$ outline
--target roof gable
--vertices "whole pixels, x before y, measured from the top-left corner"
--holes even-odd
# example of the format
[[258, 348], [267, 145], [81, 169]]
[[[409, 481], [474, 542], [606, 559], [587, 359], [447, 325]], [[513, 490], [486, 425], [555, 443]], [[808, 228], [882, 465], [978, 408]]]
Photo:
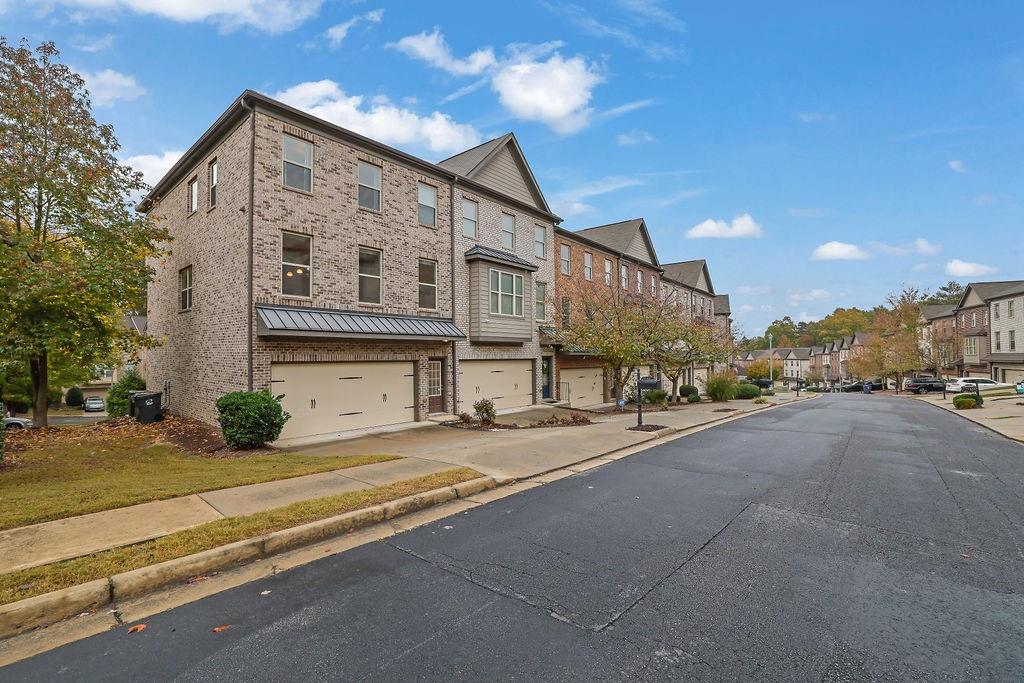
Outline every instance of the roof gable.
[[696, 289], [714, 296], [714, 291], [705, 259], [700, 259], [664, 265], [665, 277], [692, 289]]
[[646, 225], [642, 217], [610, 224], [577, 230], [572, 233], [589, 240], [617, 254], [621, 254], [641, 263], [660, 268], [660, 264]]
[[509, 133], [481, 144], [438, 163], [441, 167], [479, 183], [502, 194], [550, 213], [549, 207], [537, 182], [513, 133]]

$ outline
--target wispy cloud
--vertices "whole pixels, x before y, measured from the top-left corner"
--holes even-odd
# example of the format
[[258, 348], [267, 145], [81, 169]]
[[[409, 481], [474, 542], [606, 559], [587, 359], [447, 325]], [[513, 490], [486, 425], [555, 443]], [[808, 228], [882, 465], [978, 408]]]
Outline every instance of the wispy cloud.
[[948, 165], [951, 170], [959, 174], [966, 173], [967, 169], [963, 161], [954, 159], [949, 161]]
[[787, 295], [787, 301], [791, 307], [797, 307], [802, 304], [823, 301], [830, 299], [832, 295], [829, 291], [821, 288], [815, 288], [808, 290], [791, 290]]
[[988, 193], [984, 193], [979, 195], [974, 198], [973, 203], [977, 206], [988, 206], [994, 204], [997, 200], [996, 195]]
[[801, 122], [807, 124], [818, 124], [835, 122], [839, 119], [836, 115], [821, 111], [801, 111], [795, 113], [795, 117]]
[[456, 76], [478, 75], [497, 63], [493, 49], [489, 47], [478, 49], [465, 58], [460, 59], [455, 57], [440, 31], [436, 28], [431, 32], [422, 32], [418, 34], [406, 36], [387, 46], [398, 50], [415, 59], [421, 60], [437, 68]]
[[106, 34], [100, 37], [90, 36], [78, 36], [72, 40], [72, 47], [83, 52], [94, 53], [112, 49], [114, 42], [114, 38], [113, 34]]
[[659, 100], [652, 98], [648, 98], [630, 102], [602, 111], [599, 116], [605, 119], [615, 118], [631, 112], [657, 104]]
[[594, 211], [594, 207], [589, 204], [584, 200], [644, 184], [644, 180], [638, 177], [628, 176], [609, 176], [579, 184], [565, 189], [553, 196], [552, 203], [557, 213], [563, 216], [579, 215]]
[[655, 142], [655, 137], [645, 130], [635, 129], [619, 134], [616, 138], [618, 144], [622, 146], [633, 146], [642, 144]]
[[886, 255], [897, 256], [904, 256], [914, 254], [924, 255], [929, 256], [938, 254], [943, 248], [941, 244], [933, 243], [925, 238], [920, 237], [907, 244], [895, 245], [878, 242], [872, 242], [869, 246], [873, 250]]
[[111, 69], [106, 69], [96, 72], [80, 72], [88, 90], [93, 104], [99, 107], [109, 106], [119, 101], [130, 101], [138, 98], [146, 93], [146, 89], [139, 84], [134, 77]]
[[704, 188], [697, 188], [678, 191], [672, 194], [655, 202], [660, 207], [666, 207], [705, 195], [708, 191]]
[[446, 96], [441, 101], [442, 104], [457, 100], [480, 89], [488, 84], [488, 79], [484, 78], [469, 84], [458, 89]]
[[708, 219], [691, 228], [686, 235], [688, 239], [716, 238], [721, 239], [730, 239], [752, 237], [760, 237], [763, 233], [762, 226], [754, 220], [748, 212], [735, 217], [729, 222], [722, 220]]
[[[614, 40], [628, 48], [638, 50], [651, 60], [658, 61], [678, 59], [685, 55], [685, 51], [678, 46], [654, 40], [648, 31], [641, 36], [626, 26], [626, 21], [617, 21], [613, 24], [600, 21], [590, 9], [574, 3], [548, 2], [543, 4], [551, 11], [564, 17], [579, 29], [592, 36]], [[645, 24], [652, 11], [656, 13], [658, 8], [650, 3], [636, 3], [640, 5], [649, 5], [639, 8], [627, 6], [627, 17], [634, 23]], [[667, 26], [682, 26], [682, 31], [686, 28], [678, 19], [668, 20]]]
[[891, 137], [889, 140], [894, 142], [915, 140], [928, 137], [950, 135], [966, 132], [970, 132], [984, 130], [986, 126], [968, 125], [957, 126], [926, 128], [920, 129], [903, 134]]
[[150, 15], [183, 23], [212, 22], [226, 32], [245, 27], [268, 33], [278, 33], [294, 29], [319, 12], [323, 0], [51, 0], [42, 6], [59, 4], [74, 8], [75, 14], [86, 19], [99, 18], [109, 21], [114, 12], [130, 12], [143, 15]]
[[869, 254], [858, 246], [854, 244], [837, 241], [831, 241], [820, 245], [814, 249], [811, 256], [812, 260], [826, 261], [837, 260], [848, 260], [855, 261], [866, 260], [870, 258]]
[[946, 275], [957, 278], [980, 277], [990, 275], [997, 272], [998, 268], [980, 263], [963, 261], [958, 259], [953, 259], [946, 263], [945, 270]]
[[324, 33], [331, 47], [336, 48], [340, 46], [347, 36], [350, 30], [360, 23], [368, 23], [373, 24], [382, 22], [384, 11], [383, 9], [377, 9], [355, 16], [346, 21], [332, 26]]
[[740, 286], [736, 288], [737, 294], [748, 295], [762, 295], [770, 293], [772, 290], [771, 286], [761, 285], [755, 286]]
[[184, 154], [183, 150], [172, 150], [156, 154], [145, 154], [130, 156], [124, 159], [124, 163], [137, 171], [142, 173], [145, 181], [149, 186], [154, 186], [178, 160]]

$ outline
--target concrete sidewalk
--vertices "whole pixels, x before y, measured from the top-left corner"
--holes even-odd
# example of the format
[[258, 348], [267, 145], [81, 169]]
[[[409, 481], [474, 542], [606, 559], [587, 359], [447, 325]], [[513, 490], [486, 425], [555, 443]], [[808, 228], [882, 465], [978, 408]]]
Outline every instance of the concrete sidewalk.
[[1006, 397], [987, 397], [983, 395], [984, 401], [984, 407], [980, 409], [960, 410], [955, 409], [952, 402], [953, 393], [948, 394], [944, 401], [942, 395], [934, 393], [914, 396], [915, 399], [938, 406], [999, 433], [1008, 438], [1024, 442], [1024, 396], [1019, 395]]
[[[651, 441], [664, 435], [627, 430], [636, 420], [636, 414], [608, 415], [589, 414], [595, 424], [583, 426], [484, 431], [473, 431], [436, 426], [302, 447], [304, 455], [339, 455], [388, 453], [405, 456], [397, 460], [209, 492], [0, 531], [0, 574], [149, 540], [218, 519], [247, 515], [301, 501], [380, 486], [458, 467], [469, 467], [489, 476], [518, 479], [545, 473]], [[677, 410], [644, 413], [645, 423], [663, 425], [677, 431], [707, 424], [768, 407], [745, 401], [733, 401], [726, 404], [705, 403], [689, 405]], [[769, 398], [772, 404], [792, 402], [794, 393]]]

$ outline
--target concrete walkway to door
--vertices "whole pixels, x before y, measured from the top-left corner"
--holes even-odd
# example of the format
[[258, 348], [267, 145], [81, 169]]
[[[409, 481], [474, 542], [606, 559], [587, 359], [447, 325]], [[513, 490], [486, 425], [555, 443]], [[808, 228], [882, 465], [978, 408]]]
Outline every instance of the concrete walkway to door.
[[[303, 454], [333, 456], [388, 452], [410, 458], [455, 466], [470, 467], [486, 475], [522, 479], [638, 445], [659, 437], [655, 433], [632, 431], [626, 429], [636, 422], [636, 414], [598, 414], [585, 412], [595, 423], [590, 425], [507, 430], [475, 431], [438, 425], [411, 430], [377, 434], [301, 448]], [[679, 431], [769, 407], [746, 401], [732, 401], [726, 404], [706, 403], [685, 405], [678, 409], [645, 413], [645, 423], [663, 425]], [[794, 393], [769, 397], [770, 404], [786, 403], [797, 399]]]

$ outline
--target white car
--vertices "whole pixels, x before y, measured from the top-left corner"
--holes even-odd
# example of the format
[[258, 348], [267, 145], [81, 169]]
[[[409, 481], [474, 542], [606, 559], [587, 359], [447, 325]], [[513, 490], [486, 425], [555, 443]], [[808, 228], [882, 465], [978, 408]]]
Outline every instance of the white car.
[[977, 390], [983, 391], [997, 389], [1012, 389], [1013, 385], [998, 382], [987, 378], [975, 377], [962, 377], [949, 379], [946, 386], [946, 392], [973, 392]]

